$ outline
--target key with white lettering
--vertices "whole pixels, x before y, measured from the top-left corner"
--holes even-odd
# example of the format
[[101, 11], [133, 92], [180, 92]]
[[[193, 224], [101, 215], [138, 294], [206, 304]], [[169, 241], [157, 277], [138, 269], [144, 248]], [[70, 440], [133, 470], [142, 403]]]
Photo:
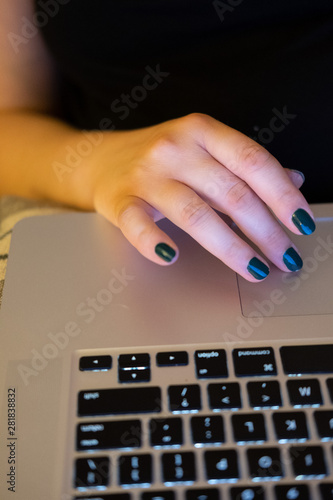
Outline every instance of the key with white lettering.
[[262, 382], [250, 382], [247, 384], [247, 388], [251, 407], [256, 408], [278, 407], [282, 405], [279, 383], [278, 381], [266, 381]]
[[110, 459], [106, 456], [98, 456], [100, 457], [86, 458], [81, 458], [76, 460], [75, 471], [75, 475], [74, 484], [76, 488], [81, 489], [89, 488], [104, 487], [109, 484], [110, 476]]
[[251, 477], [255, 480], [274, 478], [279, 478], [284, 476], [283, 467], [280, 455], [280, 450], [277, 448], [271, 448], [260, 447], [256, 448], [248, 449], [247, 452], [248, 463]]
[[273, 419], [276, 435], [278, 440], [283, 441], [306, 439], [310, 438], [309, 437], [306, 419], [305, 413], [301, 412], [277, 412], [273, 414]]
[[246, 442], [262, 442], [267, 440], [266, 433], [264, 415], [256, 413], [252, 413], [250, 414], [238, 414], [232, 415], [232, 423], [234, 438], [235, 441], [239, 443]]
[[304, 484], [290, 484], [288, 485], [281, 485], [275, 486], [274, 491], [275, 489], [276, 500], [311, 500], [308, 485]]
[[225, 441], [224, 432], [224, 426], [222, 417], [219, 415], [211, 415], [209, 416], [196, 416], [191, 418], [192, 441], [196, 444], [222, 443]]
[[240, 475], [238, 467], [238, 459], [236, 450], [222, 449], [216, 450], [210, 450], [205, 452], [204, 455], [205, 466], [206, 472], [206, 476], [208, 480], [217, 480], [238, 479]]
[[296, 478], [311, 477], [323, 477], [327, 475], [327, 471], [324, 453], [323, 449], [319, 446], [302, 446], [298, 447], [291, 447], [289, 451], [292, 467]]
[[277, 374], [277, 371], [273, 347], [259, 347], [257, 348], [234, 349], [232, 353], [235, 371], [236, 375], [240, 377], [245, 376], [271, 376]]
[[166, 453], [162, 454], [162, 463], [163, 479], [165, 484], [170, 484], [182, 482], [193, 482], [196, 480], [195, 461], [195, 455], [191, 452], [183, 452], [181, 453]]
[[222, 349], [216, 349], [212, 350], [198, 350], [195, 352], [195, 356], [196, 374], [198, 378], [224, 378], [228, 377], [228, 372], [226, 356], [226, 351]]
[[100, 389], [85, 391], [80, 391], [78, 395], [78, 416], [84, 417], [85, 416], [121, 414], [161, 412], [161, 391], [159, 387], [150, 386], [146, 387], [124, 388]]
[[170, 411], [174, 413], [181, 413], [197, 411], [201, 409], [201, 400], [200, 389], [199, 385], [192, 384], [188, 385], [174, 385], [168, 387], [169, 405]]
[[230, 491], [231, 496], [231, 500], [266, 500], [267, 497], [265, 495], [265, 490], [263, 486], [252, 487], [252, 486], [245, 486], [241, 487], [232, 487]]
[[106, 371], [111, 369], [112, 363], [112, 359], [110, 355], [100, 355], [96, 356], [85, 356], [80, 358], [79, 367], [80, 371]]
[[149, 423], [150, 437], [150, 444], [155, 447], [178, 446], [183, 444], [183, 429], [182, 422], [181, 418], [160, 418], [158, 419], [151, 419]]
[[119, 467], [119, 480], [121, 485], [150, 485], [152, 481], [152, 459], [151, 455], [147, 454], [141, 454], [137, 455], [124, 455], [119, 457], [118, 465]]
[[287, 387], [289, 395], [290, 403], [296, 407], [303, 406], [322, 405], [323, 401], [319, 381], [316, 379], [299, 379], [295, 380], [287, 380]]
[[207, 390], [208, 388], [208, 393], [209, 405], [211, 409], [237, 409], [242, 407], [240, 388], [239, 384], [235, 382], [220, 384], [209, 384]]
[[142, 433], [140, 420], [118, 420], [114, 421], [104, 421], [80, 423], [77, 426], [76, 449], [80, 451], [87, 450], [114, 449], [119, 448], [135, 448], [141, 446], [141, 439]]

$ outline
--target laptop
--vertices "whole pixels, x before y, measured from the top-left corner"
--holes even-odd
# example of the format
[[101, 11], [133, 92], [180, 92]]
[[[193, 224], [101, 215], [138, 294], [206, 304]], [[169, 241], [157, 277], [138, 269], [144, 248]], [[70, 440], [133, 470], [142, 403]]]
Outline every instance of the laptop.
[[305, 267], [298, 273], [284, 273], [272, 266], [270, 276], [261, 283], [250, 283], [237, 275], [168, 220], [158, 223], [177, 243], [181, 252], [178, 261], [170, 267], [160, 267], [144, 258], [129, 244], [120, 231], [99, 215], [90, 213], [72, 213], [27, 218], [14, 227], [0, 319], [1, 344], [0, 365], [0, 499], [35, 500], [324, 500], [333, 498], [333, 204], [313, 205], [317, 228], [311, 236], [291, 236], [302, 253]]

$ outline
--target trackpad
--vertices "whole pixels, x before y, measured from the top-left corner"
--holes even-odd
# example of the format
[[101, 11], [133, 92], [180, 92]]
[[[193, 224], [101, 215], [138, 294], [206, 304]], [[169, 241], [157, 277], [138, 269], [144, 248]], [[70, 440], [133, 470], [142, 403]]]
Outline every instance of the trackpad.
[[266, 280], [261, 283], [253, 284], [238, 276], [237, 275], [242, 310], [244, 317], [261, 315], [274, 317], [287, 316], [318, 315], [333, 314], [333, 219], [316, 219], [316, 232], [310, 236], [297, 236], [291, 233], [291, 238], [297, 246], [301, 253], [304, 265], [301, 271], [294, 273], [284, 273], [272, 265], [270, 274]]

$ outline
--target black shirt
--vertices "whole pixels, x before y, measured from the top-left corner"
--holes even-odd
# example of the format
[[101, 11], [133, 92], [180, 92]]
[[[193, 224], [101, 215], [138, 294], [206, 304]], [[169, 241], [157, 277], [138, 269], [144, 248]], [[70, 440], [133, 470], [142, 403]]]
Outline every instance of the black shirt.
[[302, 190], [310, 202], [333, 201], [333, 125], [331, 116], [333, 109], [333, 0], [77, 0], [58, 0], [57, 8], [47, 11], [47, 1], [36, 0], [36, 11], [47, 15], [35, 15], [59, 70], [61, 95], [66, 119], [75, 126], [86, 129], [131, 129], [147, 126], [194, 112], [206, 113], [252, 137], [269, 150], [285, 167], [299, 169], [306, 174], [306, 182]]

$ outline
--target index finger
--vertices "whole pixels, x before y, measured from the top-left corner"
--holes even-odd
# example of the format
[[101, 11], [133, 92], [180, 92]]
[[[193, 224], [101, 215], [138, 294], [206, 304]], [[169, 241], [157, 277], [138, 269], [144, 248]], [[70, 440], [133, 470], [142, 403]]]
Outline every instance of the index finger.
[[275, 214], [288, 229], [297, 234], [311, 234], [315, 229], [314, 216], [306, 200], [299, 190], [295, 187], [291, 180], [276, 158], [256, 142], [240, 132], [208, 116], [204, 126], [201, 130], [202, 136], [202, 146], [220, 163], [248, 184], [251, 188]]

